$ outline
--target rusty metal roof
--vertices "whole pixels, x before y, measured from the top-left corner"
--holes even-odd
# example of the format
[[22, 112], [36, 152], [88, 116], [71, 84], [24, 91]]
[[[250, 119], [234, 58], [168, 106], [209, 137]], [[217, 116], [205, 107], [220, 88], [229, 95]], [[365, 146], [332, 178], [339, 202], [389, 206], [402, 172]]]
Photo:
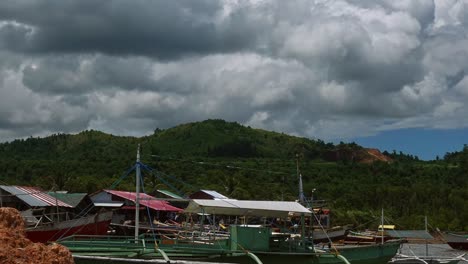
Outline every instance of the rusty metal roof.
[[[140, 193], [139, 197], [139, 201], [141, 205], [148, 207], [155, 210], [161, 211], [165, 211], [182, 212], [183, 210], [179, 208], [175, 207], [171, 205], [166, 201], [162, 200], [158, 200], [157, 198], [151, 196], [144, 193]], [[111, 190], [104, 190], [104, 191], [116, 196], [129, 200], [133, 202], [136, 202], [136, 194], [135, 192], [131, 192]]]
[[0, 185], [0, 188], [21, 200], [25, 203], [32, 207], [43, 207], [54, 206], [67, 207], [72, 208], [72, 206], [64, 202], [49, 195], [39, 188], [38, 187], [16, 186], [12, 186]]

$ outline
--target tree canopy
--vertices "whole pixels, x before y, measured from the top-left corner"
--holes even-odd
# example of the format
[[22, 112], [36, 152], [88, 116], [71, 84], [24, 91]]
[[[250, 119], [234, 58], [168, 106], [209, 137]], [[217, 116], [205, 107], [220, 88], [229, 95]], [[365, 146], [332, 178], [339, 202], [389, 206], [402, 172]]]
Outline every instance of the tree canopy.
[[[423, 219], [426, 214], [432, 225], [447, 230], [468, 230], [468, 145], [463, 146], [461, 151], [446, 154], [443, 158], [432, 161], [421, 161], [416, 157], [402, 153], [384, 151], [382, 155], [388, 157], [390, 161], [373, 159], [366, 149], [354, 143], [341, 143], [337, 145], [325, 142], [242, 126], [236, 123], [219, 120], [209, 120], [201, 122], [184, 124], [170, 129], [155, 129], [154, 134], [143, 137], [122, 137], [91, 130], [72, 135], [68, 134], [55, 134], [47, 137], [22, 139], [0, 144], [0, 180], [2, 184], [39, 186], [47, 190], [67, 190], [71, 192], [91, 192], [112, 186], [134, 163], [137, 145], [141, 144], [142, 162], [152, 167], [156, 173], [144, 173], [147, 193], [159, 189], [174, 189], [186, 195], [199, 189], [212, 189], [236, 199], [281, 200], [298, 200], [298, 180], [296, 168], [297, 162], [303, 179], [305, 195], [310, 197], [314, 188], [313, 199], [326, 200], [333, 213], [332, 223], [361, 225], [371, 223], [373, 218], [377, 218], [383, 208], [388, 219], [402, 228], [423, 229]], [[122, 181], [116, 188], [132, 191], [134, 185], [132, 177]]]

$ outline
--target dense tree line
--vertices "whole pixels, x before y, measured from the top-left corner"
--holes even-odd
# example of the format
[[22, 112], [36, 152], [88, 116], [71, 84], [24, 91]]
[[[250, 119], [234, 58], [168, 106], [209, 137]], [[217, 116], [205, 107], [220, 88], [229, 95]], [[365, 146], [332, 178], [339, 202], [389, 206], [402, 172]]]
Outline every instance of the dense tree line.
[[[58, 134], [43, 138], [31, 138], [0, 144], [0, 184], [35, 185], [48, 190], [67, 190], [73, 192], [91, 192], [113, 186], [134, 162], [137, 145], [141, 144], [143, 162], [153, 168], [153, 172], [144, 172], [146, 192], [151, 192], [157, 189], [167, 189], [186, 194], [202, 189], [214, 189], [232, 198], [243, 199], [276, 200], [296, 200], [298, 195], [297, 161], [304, 183], [305, 195], [316, 200], [326, 200], [333, 213], [333, 224], [352, 224], [362, 227], [376, 226], [382, 207], [388, 220], [402, 228], [423, 228], [423, 219], [426, 214], [432, 226], [447, 230], [468, 230], [468, 146], [464, 146], [460, 152], [448, 153], [444, 158], [431, 161], [421, 161], [417, 157], [396, 152], [386, 153], [394, 162], [360, 163], [366, 152], [359, 145], [341, 143], [337, 145], [278, 133], [255, 129], [219, 120], [209, 120], [203, 122], [186, 124], [166, 130], [156, 129], [153, 135], [139, 138], [114, 136], [97, 131], [85, 131], [76, 135]], [[116, 188], [132, 190], [135, 180], [131, 177], [122, 180]]]

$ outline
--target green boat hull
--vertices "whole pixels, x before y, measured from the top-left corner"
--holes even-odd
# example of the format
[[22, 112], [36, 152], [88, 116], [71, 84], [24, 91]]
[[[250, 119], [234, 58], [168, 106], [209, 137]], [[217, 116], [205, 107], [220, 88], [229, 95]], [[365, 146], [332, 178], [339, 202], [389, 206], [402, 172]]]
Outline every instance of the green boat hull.
[[367, 264], [386, 263], [392, 259], [396, 254], [401, 245], [401, 241], [395, 241], [393, 242], [387, 242], [383, 244], [366, 245], [358, 246], [338, 247], [338, 251], [347, 259], [352, 263]]
[[[339, 249], [339, 254], [352, 264], [386, 264], [394, 257], [400, 246], [400, 241], [383, 245], [375, 245], [357, 246], [342, 248]], [[282, 264], [286, 263], [297, 264], [325, 264], [344, 263], [344, 260], [340, 258], [335, 254], [328, 253], [308, 253], [286, 252], [258, 252], [252, 251], [264, 264]], [[222, 256], [209, 259], [205, 259], [205, 261], [212, 262], [249, 264], [256, 263], [249, 256], [244, 255], [236, 257], [228, 256]]]
[[[170, 260], [185, 260], [224, 263], [252, 264], [256, 261], [244, 252], [234, 252], [227, 250], [198, 247], [167, 247], [161, 246], [160, 248], [167, 256]], [[331, 264], [346, 263], [335, 254], [327, 252], [321, 253], [276, 252], [252, 252], [263, 264], [282, 264], [286, 263], [297, 264]], [[368, 246], [360, 246], [344, 248], [340, 249], [339, 254], [346, 258], [352, 264], [384, 264], [391, 260], [396, 253], [399, 247], [399, 243]], [[118, 261], [90, 260], [76, 259], [76, 264], [99, 263], [130, 263], [124, 259], [164, 259], [162, 254], [154, 249], [136, 250], [129, 250], [123, 247], [119, 249], [109, 250], [101, 249], [94, 247], [93, 250], [85, 251], [77, 251], [77, 248], [74, 249], [74, 255], [95, 256], [100, 256], [123, 259]]]
[[[106, 263], [123, 263], [127, 260], [147, 259], [194, 260], [208, 262], [247, 264], [251, 263], [278, 264], [290, 263], [295, 264], [327, 264], [344, 263], [348, 261], [352, 264], [385, 264], [395, 255], [400, 245], [400, 241], [378, 245], [348, 246], [313, 251], [312, 245], [304, 241], [285, 237], [272, 237], [264, 229], [240, 228], [237, 233], [231, 233], [230, 237], [225, 239], [215, 239], [207, 240], [204, 236], [198, 240], [193, 239], [168, 239], [160, 240], [155, 245], [154, 240], [111, 237], [97, 237], [89, 239], [73, 237], [57, 241], [70, 249], [74, 256], [77, 256], [77, 263], [82, 263], [78, 256], [86, 256], [88, 262], [94, 257], [118, 258], [123, 260], [114, 260]], [[105, 263], [102, 259], [96, 263]], [[264, 232], [259, 235], [259, 230]]]

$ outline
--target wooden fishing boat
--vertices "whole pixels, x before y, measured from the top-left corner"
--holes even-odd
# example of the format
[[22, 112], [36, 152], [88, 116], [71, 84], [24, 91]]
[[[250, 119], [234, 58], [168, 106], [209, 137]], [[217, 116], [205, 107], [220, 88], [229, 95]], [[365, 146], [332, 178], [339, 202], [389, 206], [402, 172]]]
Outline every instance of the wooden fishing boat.
[[[70, 195], [77, 195], [78, 199], [74, 203], [69, 201], [64, 201], [48, 193], [37, 187], [25, 186], [0, 185], [0, 197], [1, 205], [18, 209], [23, 217], [25, 224], [26, 237], [32, 241], [45, 243], [50, 241], [54, 241], [59, 238], [75, 234], [98, 235], [106, 235], [112, 218], [112, 211], [102, 212], [92, 211], [88, 210], [92, 207], [91, 201], [87, 198], [87, 194], [69, 194], [61, 193], [61, 196]], [[81, 205], [82, 206], [89, 209], [84, 212], [80, 209]]]
[[468, 234], [459, 234], [447, 232], [442, 232], [442, 234], [448, 245], [454, 249], [464, 250], [468, 250]]
[[344, 240], [347, 236], [349, 232], [349, 228], [346, 226], [341, 227], [340, 225], [340, 227], [336, 227], [329, 229], [314, 229], [313, 231], [313, 235], [312, 235], [314, 243], [322, 243], [335, 242], [340, 240]]
[[231, 226], [231, 235], [225, 239], [212, 239], [207, 237], [183, 238], [174, 237], [170, 239], [166, 237], [155, 240], [142, 237], [136, 241], [131, 237], [91, 237], [75, 236], [60, 240], [59, 243], [68, 247], [79, 262], [80, 256], [97, 256], [124, 259], [119, 263], [126, 263], [123, 260], [134, 259], [142, 259], [147, 260], [156, 259], [177, 260], [191, 260], [224, 263], [267, 263], [271, 264], [288, 262], [300, 264], [319, 263], [337, 263], [368, 264], [387, 263], [396, 253], [400, 245], [400, 241], [390, 242], [380, 245], [349, 246], [340, 248], [317, 248], [298, 240], [292, 240], [288, 237], [270, 236], [267, 229], [255, 227]]
[[422, 263], [427, 264], [456, 264], [462, 261], [466, 261], [464, 254], [457, 256], [441, 256], [433, 255], [431, 252], [428, 241], [435, 239], [428, 231], [428, 221], [426, 216], [425, 219], [425, 230], [393, 230], [389, 231], [389, 235], [393, 237], [398, 237], [412, 240], [413, 241], [423, 240], [425, 243], [425, 254], [415, 254], [416, 250], [412, 250], [409, 244], [407, 246], [409, 250], [407, 254], [403, 254], [400, 250], [396, 255], [391, 261], [390, 264], [418, 264]]
[[385, 241], [401, 237], [389, 235], [389, 232], [395, 231], [395, 225], [389, 225], [381, 224], [378, 226], [378, 230], [374, 231], [369, 230], [363, 231], [352, 231], [351, 229], [345, 239], [345, 243], [354, 244], [371, 244]]
[[454, 257], [440, 256], [416, 256], [400, 254], [399, 253], [388, 263], [391, 264], [456, 264], [462, 261], [466, 261], [466, 260], [463, 255], [458, 256]]
[[103, 237], [75, 236], [60, 240], [59, 243], [68, 247], [76, 258], [78, 264], [81, 256], [97, 256], [124, 259], [120, 263], [125, 263], [124, 260], [135, 259], [142, 259], [149, 260], [153, 259], [178, 260], [191, 260], [224, 263], [267, 263], [272, 264], [289, 262], [297, 264], [328, 263], [376, 264], [381, 263], [387, 263], [396, 253], [400, 245], [400, 241], [390, 242], [380, 245], [349, 246], [340, 248], [317, 248], [307, 243], [284, 236], [271, 236], [268, 229], [255, 227], [230, 226], [230, 236], [225, 239], [213, 239], [206, 236], [182, 238], [178, 237], [169, 238], [167, 237], [155, 240], [142, 237], [136, 241], [131, 237]]
[[352, 244], [372, 244], [377, 243], [383, 240], [387, 241], [393, 238], [392, 237], [384, 235], [383, 236], [380, 234], [376, 232], [366, 231], [362, 232], [350, 231], [349, 232], [345, 238], [345, 243]]
[[60, 238], [76, 234], [77, 235], [106, 235], [112, 218], [112, 211], [106, 211], [108, 212], [97, 213], [71, 219], [58, 221], [49, 221], [51, 218], [44, 215], [40, 217], [35, 225], [26, 227], [26, 237], [34, 242], [40, 242], [44, 243], [56, 240]]

